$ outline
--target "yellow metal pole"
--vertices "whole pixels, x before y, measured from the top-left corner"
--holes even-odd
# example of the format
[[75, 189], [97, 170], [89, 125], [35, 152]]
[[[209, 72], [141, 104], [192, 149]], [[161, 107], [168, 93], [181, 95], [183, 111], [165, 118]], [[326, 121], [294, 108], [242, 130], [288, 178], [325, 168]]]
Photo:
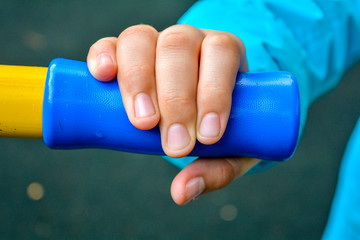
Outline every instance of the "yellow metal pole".
[[0, 137], [38, 138], [42, 138], [42, 105], [47, 69], [46, 67], [36, 67], [14, 66], [0, 65]]

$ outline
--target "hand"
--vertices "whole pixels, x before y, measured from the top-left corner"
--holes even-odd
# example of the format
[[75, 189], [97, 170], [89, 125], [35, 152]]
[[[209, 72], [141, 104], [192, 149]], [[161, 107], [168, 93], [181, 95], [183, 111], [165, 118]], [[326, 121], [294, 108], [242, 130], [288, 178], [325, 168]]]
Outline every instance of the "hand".
[[[169, 157], [183, 157], [190, 153], [195, 144], [196, 140], [204, 144], [214, 144], [223, 136], [228, 120], [231, 107], [231, 99], [236, 77], [238, 71], [248, 71], [244, 45], [240, 39], [231, 33], [202, 29], [198, 29], [189, 25], [174, 25], [161, 32], [156, 31], [153, 27], [146, 25], [137, 25], [129, 28], [122, 32], [118, 38], [112, 37], [100, 39], [90, 48], [87, 61], [91, 74], [100, 81], [109, 81], [117, 77], [124, 105], [130, 122], [136, 127], [143, 130], [148, 130], [159, 124], [163, 150]], [[244, 173], [259, 161], [258, 159], [244, 158], [227, 158], [223, 159], [198, 159], [183, 169], [174, 179], [171, 188], [172, 197], [177, 204], [183, 205], [205, 193], [222, 188]]]

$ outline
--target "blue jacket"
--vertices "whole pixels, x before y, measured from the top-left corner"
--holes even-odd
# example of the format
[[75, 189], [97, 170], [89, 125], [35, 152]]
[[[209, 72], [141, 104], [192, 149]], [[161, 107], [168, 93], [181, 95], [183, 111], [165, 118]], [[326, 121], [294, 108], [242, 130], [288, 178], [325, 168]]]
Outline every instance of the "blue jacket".
[[[300, 132], [302, 132], [306, 121], [307, 111], [311, 103], [323, 94], [335, 87], [349, 68], [360, 60], [360, 0], [304, 0], [300, 1], [278, 0], [202, 0], [193, 5], [178, 22], [188, 24], [200, 28], [227, 31], [237, 35], [245, 43], [250, 72], [284, 70], [291, 72], [298, 80], [301, 104], [301, 121]], [[344, 209], [338, 210], [340, 203], [350, 199], [339, 200], [340, 189], [334, 202], [332, 214], [323, 239], [360, 239], [360, 178], [353, 174], [344, 173], [343, 176], [354, 177], [351, 181], [358, 183], [358, 193], [351, 197], [357, 197], [357, 201], [352, 200], [350, 206], [358, 210], [357, 214], [349, 220], [354, 228], [350, 231], [344, 218], [348, 217], [343, 214]], [[355, 156], [359, 153], [356, 172], [360, 172], [360, 152], [353, 149], [360, 149], [360, 125], [352, 136], [344, 161], [354, 163]], [[251, 170], [254, 171], [262, 170], [271, 166], [274, 162], [262, 161]], [[170, 160], [177, 165], [182, 167], [193, 159], [178, 160]], [[343, 219], [343, 226], [339, 227], [339, 219]], [[341, 167], [345, 172], [346, 167]]]

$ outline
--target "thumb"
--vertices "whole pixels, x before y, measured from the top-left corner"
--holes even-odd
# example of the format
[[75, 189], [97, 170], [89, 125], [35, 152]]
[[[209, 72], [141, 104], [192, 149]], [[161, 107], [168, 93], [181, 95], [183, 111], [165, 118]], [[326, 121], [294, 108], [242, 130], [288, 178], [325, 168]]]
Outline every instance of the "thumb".
[[253, 158], [214, 158], [206, 159], [202, 158], [193, 162], [183, 169], [174, 179], [171, 186], [171, 194], [174, 201], [179, 205], [184, 205], [193, 200], [206, 193], [223, 188], [231, 183], [235, 179], [243, 175], [253, 166], [261, 160]]

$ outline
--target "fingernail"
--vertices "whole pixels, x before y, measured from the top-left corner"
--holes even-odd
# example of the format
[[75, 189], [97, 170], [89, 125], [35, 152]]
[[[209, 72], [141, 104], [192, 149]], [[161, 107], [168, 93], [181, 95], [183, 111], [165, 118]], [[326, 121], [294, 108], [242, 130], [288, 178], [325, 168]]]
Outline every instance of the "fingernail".
[[146, 117], [151, 116], [155, 114], [155, 110], [154, 105], [151, 99], [147, 94], [143, 93], [140, 93], [136, 95], [135, 100], [135, 116], [138, 118]]
[[103, 54], [99, 54], [97, 57], [97, 66], [99, 66], [103, 65], [108, 64], [108, 63], [113, 64], [113, 61], [110, 55], [106, 53], [101, 53]]
[[218, 114], [214, 113], [207, 113], [203, 118], [201, 122], [199, 131], [200, 135], [204, 137], [211, 138], [218, 136], [220, 132], [220, 119]]
[[186, 185], [186, 194], [187, 200], [185, 204], [190, 202], [197, 198], [200, 194], [202, 194], [205, 189], [205, 182], [203, 178], [201, 177], [197, 177], [195, 178], [190, 180]]
[[174, 150], [179, 150], [185, 147], [189, 144], [190, 140], [190, 137], [188, 132], [186, 128], [181, 124], [174, 124], [169, 127], [167, 135], [167, 145], [169, 149]]

